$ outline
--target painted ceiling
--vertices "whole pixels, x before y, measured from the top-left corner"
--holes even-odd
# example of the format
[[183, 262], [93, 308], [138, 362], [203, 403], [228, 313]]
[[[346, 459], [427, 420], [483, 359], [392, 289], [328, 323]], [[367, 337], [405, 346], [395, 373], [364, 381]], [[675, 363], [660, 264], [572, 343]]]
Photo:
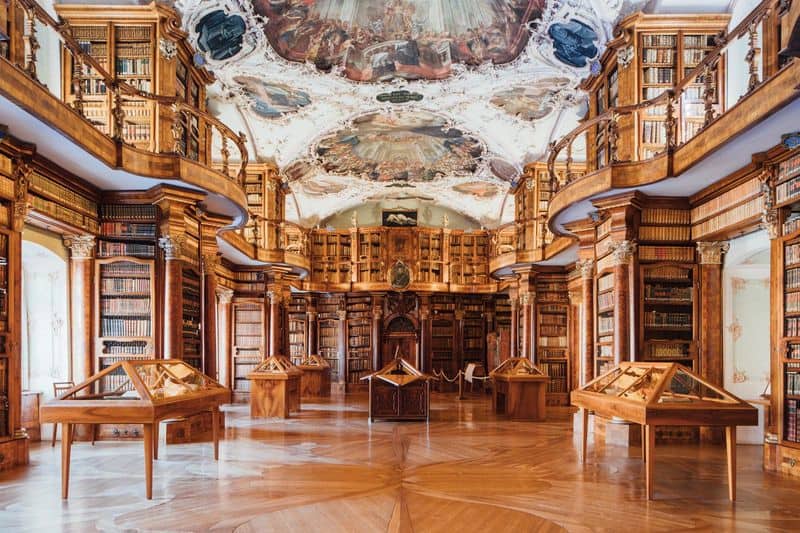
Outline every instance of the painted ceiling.
[[577, 85], [592, 71], [619, 18], [646, 3], [642, 0], [306, 0], [177, 0], [185, 29], [200, 52], [197, 58], [218, 78], [209, 92], [209, 108], [234, 129], [247, 133], [253, 159], [276, 161], [288, 186], [287, 219], [312, 226], [365, 202], [438, 205], [464, 214], [482, 226], [493, 227], [513, 220], [513, 197], [507, 193], [526, 163], [545, 158], [548, 143], [573, 129], [585, 112], [586, 100]]

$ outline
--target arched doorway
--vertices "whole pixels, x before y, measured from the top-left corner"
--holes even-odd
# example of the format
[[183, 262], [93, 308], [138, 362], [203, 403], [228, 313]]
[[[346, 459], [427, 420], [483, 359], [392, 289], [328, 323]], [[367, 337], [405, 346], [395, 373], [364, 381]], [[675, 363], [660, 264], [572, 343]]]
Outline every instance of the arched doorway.
[[397, 315], [399, 316], [389, 317], [388, 323], [384, 331], [381, 358], [381, 367], [387, 364], [394, 359], [397, 353], [407, 361], [419, 369], [418, 344], [418, 328], [416, 323], [411, 317], [404, 315]]
[[[48, 241], [44, 244], [27, 240], [22, 241], [22, 298], [21, 331], [22, 386], [25, 391], [41, 392], [44, 401], [53, 397], [53, 382], [62, 382], [70, 379], [70, 347], [68, 303], [68, 267], [65, 257], [60, 256], [47, 246], [51, 242], [60, 245], [60, 239], [48, 235], [36, 241]], [[50, 428], [41, 427], [43, 435], [50, 435]]]

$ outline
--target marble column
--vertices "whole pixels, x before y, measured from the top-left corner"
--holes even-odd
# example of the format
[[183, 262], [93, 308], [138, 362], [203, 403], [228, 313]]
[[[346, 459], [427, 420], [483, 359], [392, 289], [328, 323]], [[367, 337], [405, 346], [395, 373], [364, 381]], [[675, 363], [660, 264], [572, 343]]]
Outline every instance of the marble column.
[[168, 359], [175, 358], [182, 359], [182, 333], [183, 325], [182, 302], [182, 282], [181, 247], [185, 239], [184, 235], [168, 235], [158, 239], [159, 245], [164, 252], [165, 263], [164, 267], [163, 332], [163, 358]]
[[594, 377], [594, 332], [595, 305], [594, 296], [594, 259], [578, 260], [576, 267], [580, 270], [581, 280], [581, 302], [583, 314], [583, 319], [580, 325], [582, 342], [580, 347], [582, 358], [582, 384], [589, 383]]
[[229, 388], [233, 387], [232, 378], [232, 360], [230, 351], [232, 342], [231, 329], [231, 305], [234, 291], [228, 288], [217, 286], [216, 290], [217, 302], [217, 321], [216, 325], [217, 343], [217, 356], [219, 376], [219, 382]]
[[217, 334], [216, 330], [217, 314], [217, 279], [216, 268], [220, 261], [220, 256], [215, 253], [204, 255], [202, 259], [203, 277], [203, 297], [202, 301], [203, 307], [202, 328], [204, 368], [205, 374], [215, 379], [219, 379], [217, 361]]
[[307, 322], [306, 335], [306, 355], [314, 355], [318, 353], [317, 346], [317, 313], [315, 309], [306, 311]]
[[723, 257], [730, 245], [726, 242], [698, 242], [697, 246], [699, 258], [700, 283], [699, 306], [700, 311], [699, 324], [699, 352], [700, 357], [699, 370], [702, 376], [708, 379], [711, 383], [719, 386], [723, 385], [722, 332], [722, 271]]
[[614, 360], [616, 366], [621, 362], [631, 360], [630, 347], [631, 330], [630, 279], [631, 267], [637, 243], [629, 240], [624, 240], [613, 243], [609, 246], [612, 250], [613, 255], [614, 299]]

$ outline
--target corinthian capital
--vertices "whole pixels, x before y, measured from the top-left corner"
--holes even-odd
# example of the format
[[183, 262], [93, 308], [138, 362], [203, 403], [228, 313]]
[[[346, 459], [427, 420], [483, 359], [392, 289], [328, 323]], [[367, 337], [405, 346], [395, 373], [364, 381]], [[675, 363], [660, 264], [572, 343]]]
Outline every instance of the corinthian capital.
[[224, 287], [219, 287], [219, 285], [216, 289], [216, 293], [220, 304], [230, 304], [232, 300], [234, 294], [234, 290]]
[[181, 235], [169, 235], [159, 238], [158, 244], [164, 251], [166, 260], [170, 260], [179, 259], [181, 255], [181, 248], [185, 240], [185, 236]]
[[622, 240], [624, 241], [611, 242], [607, 248], [612, 252], [614, 265], [624, 265], [632, 263], [633, 255], [636, 250], [636, 243], [630, 240]]
[[730, 246], [727, 241], [710, 241], [706, 242], [697, 242], [697, 249], [700, 256], [700, 264], [713, 265], [718, 265], [722, 264], [723, 255], [729, 250]]
[[70, 251], [70, 255], [72, 259], [88, 259], [92, 258], [95, 242], [95, 237], [92, 235], [79, 235], [75, 236], [65, 236], [63, 239], [64, 244]]
[[592, 279], [594, 272], [594, 259], [585, 259], [583, 260], [578, 260], [576, 263], [576, 268], [580, 271], [581, 279]]

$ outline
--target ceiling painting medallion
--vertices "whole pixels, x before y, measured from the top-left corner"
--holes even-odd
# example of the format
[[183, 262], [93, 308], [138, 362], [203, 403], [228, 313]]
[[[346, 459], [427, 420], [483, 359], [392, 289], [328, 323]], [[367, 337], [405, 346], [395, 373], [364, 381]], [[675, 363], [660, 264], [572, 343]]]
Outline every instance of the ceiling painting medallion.
[[351, 126], [321, 139], [314, 151], [323, 169], [330, 174], [350, 175], [371, 181], [386, 182], [398, 181], [407, 182], [427, 182], [441, 177], [473, 174], [477, 170], [479, 161], [484, 149], [480, 141], [456, 128], [449, 127], [443, 118], [424, 111], [404, 111], [390, 114], [371, 113], [355, 119]]
[[254, 12], [267, 18], [264, 31], [274, 50], [287, 60], [312, 63], [324, 72], [340, 65], [347, 77], [359, 81], [380, 81], [394, 78], [440, 80], [449, 76], [454, 63], [477, 65], [488, 62], [499, 64], [510, 62], [524, 50], [529, 38], [527, 23], [541, 18], [546, 0], [253, 0]]

